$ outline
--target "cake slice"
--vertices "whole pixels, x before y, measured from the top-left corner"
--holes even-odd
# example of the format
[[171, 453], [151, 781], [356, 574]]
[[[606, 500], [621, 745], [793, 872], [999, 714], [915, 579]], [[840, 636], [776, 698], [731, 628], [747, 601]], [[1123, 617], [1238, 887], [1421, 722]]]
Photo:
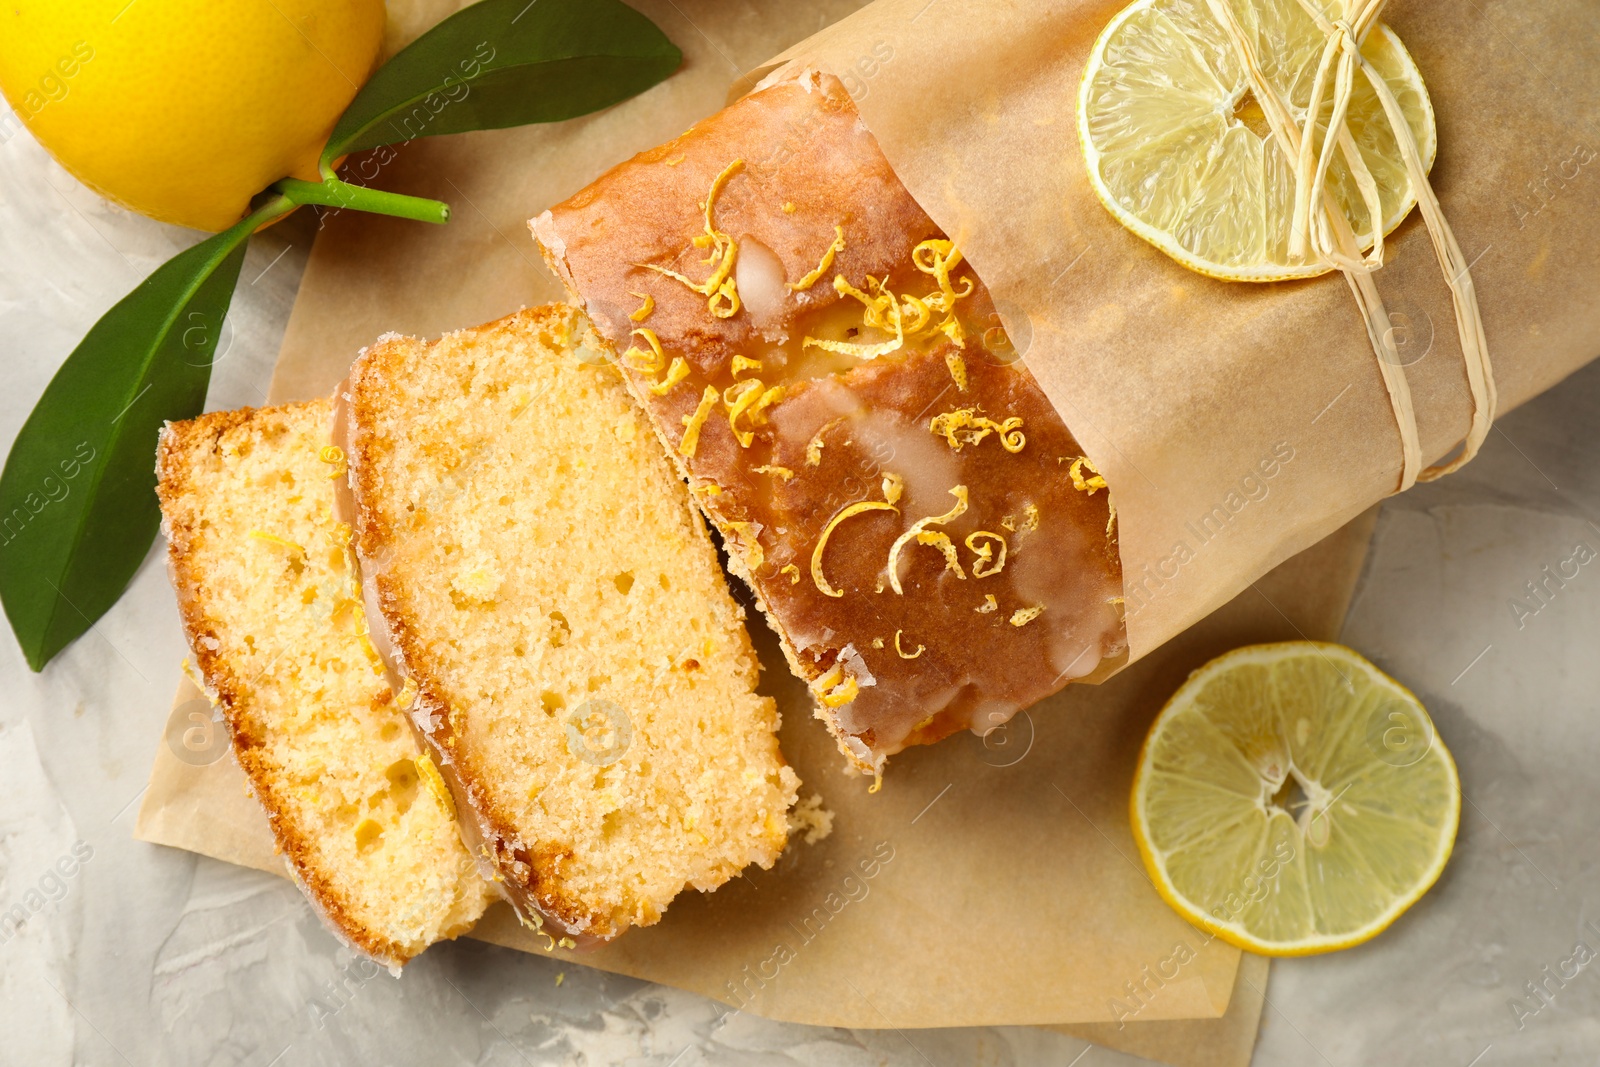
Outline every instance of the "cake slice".
[[336, 934], [357, 950], [395, 970], [433, 942], [467, 931], [494, 897], [460, 840], [448, 793], [409, 729], [368, 640], [349, 546], [349, 530], [330, 514], [342, 458], [328, 450], [331, 400], [272, 408], [213, 413], [165, 427], [158, 450], [158, 490], [183, 625], [209, 697], [221, 708], [240, 764], [299, 885]]
[[768, 868], [781, 851], [799, 780], [779, 753], [775, 704], [756, 692], [758, 663], [711, 543], [686, 494], [581, 312], [552, 305], [428, 342], [390, 335], [362, 353], [342, 394], [356, 532], [374, 632], [385, 630], [382, 649], [414, 698], [411, 710], [455, 792], [464, 827], [527, 923], [556, 933], [611, 938], [630, 926], [651, 924], [684, 887], [713, 890], [753, 862]]

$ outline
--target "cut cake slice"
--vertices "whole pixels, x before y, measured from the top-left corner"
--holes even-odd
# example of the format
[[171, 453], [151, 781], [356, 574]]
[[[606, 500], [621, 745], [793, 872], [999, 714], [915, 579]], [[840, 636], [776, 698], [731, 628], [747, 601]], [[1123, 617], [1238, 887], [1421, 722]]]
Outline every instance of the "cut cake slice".
[[410, 708], [455, 792], [465, 831], [530, 926], [601, 939], [654, 921], [684, 887], [713, 890], [752, 863], [770, 867], [786, 843], [786, 816], [799, 782], [778, 751], [774, 702], [755, 692], [758, 664], [704, 526], [582, 314], [568, 306], [534, 308], [430, 343], [390, 334], [362, 353], [347, 383], [339, 433], [348, 453], [356, 532], [374, 635], [415, 701]]
[[331, 513], [342, 458], [328, 448], [333, 403], [322, 400], [282, 407], [213, 413], [165, 427], [158, 450], [158, 490], [183, 624], [207, 693], [223, 712], [237, 758], [300, 887], [334, 931], [357, 950], [395, 969], [434, 942], [467, 931], [495, 896], [461, 842], [448, 793], [431, 761], [421, 753], [368, 641], [349, 544], [350, 532]]

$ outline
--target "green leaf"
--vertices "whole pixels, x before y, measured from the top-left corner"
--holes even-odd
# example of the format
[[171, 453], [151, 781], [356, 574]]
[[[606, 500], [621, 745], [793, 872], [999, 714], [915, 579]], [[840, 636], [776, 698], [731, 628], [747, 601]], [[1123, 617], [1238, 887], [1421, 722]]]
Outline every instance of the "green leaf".
[[681, 64], [681, 53], [649, 19], [616, 0], [483, 0], [449, 17], [393, 57], [371, 77], [343, 114], [322, 154], [324, 168], [348, 153], [421, 137], [568, 119], [618, 103], [662, 81]]
[[0, 478], [0, 599], [28, 662], [35, 672], [90, 626], [119, 598], [147, 553], [160, 523], [153, 468], [158, 433], [165, 420], [191, 418], [202, 410], [216, 347], [251, 232], [266, 218], [293, 207], [281, 197], [247, 219], [174, 257], [105, 314], [62, 365], [16, 438]]

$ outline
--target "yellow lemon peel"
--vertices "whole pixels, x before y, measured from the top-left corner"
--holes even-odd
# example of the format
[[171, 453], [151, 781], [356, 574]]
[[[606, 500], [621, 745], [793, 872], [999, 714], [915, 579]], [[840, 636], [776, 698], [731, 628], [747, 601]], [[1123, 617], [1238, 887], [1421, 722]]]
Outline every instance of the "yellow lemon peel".
[[901, 644], [902, 630], [897, 630], [895, 635], [894, 642], [895, 649], [900, 658], [909, 660], [918, 658], [925, 650], [925, 646], [919, 643], [915, 652], [911, 653], [905, 652]]
[[801, 577], [799, 569], [796, 564], [790, 563], [781, 568], [779, 574], [789, 574], [791, 585], [798, 584]]
[[886, 502], [865, 500], [850, 504], [839, 510], [829, 521], [820, 533], [812, 554], [810, 570], [815, 586], [826, 595], [835, 598], [843, 597], [843, 592], [832, 587], [825, 577], [822, 564], [827, 543], [836, 528], [851, 517], [871, 511], [885, 510], [898, 513], [898, 508]]
[[651, 385], [648, 390], [654, 395], [661, 396], [670, 391], [674, 386], [688, 377], [689, 369], [685, 360], [681, 357], [674, 357], [665, 378]]
[[[956, 290], [949, 273], [963, 260], [960, 252], [949, 240], [928, 240], [914, 247], [911, 258], [916, 269], [933, 277], [938, 291], [922, 296], [897, 295], [887, 288], [887, 280], [867, 276], [868, 293], [856, 288], [842, 275], [836, 275], [832, 284], [838, 294], [851, 297], [863, 305], [863, 326], [894, 334], [894, 340], [872, 343], [838, 341], [809, 337], [804, 338], [801, 348], [812, 347], [869, 360], [899, 350], [908, 339], [917, 339], [941, 333], [958, 345], [965, 345], [965, 333], [955, 313], [956, 302], [972, 293], [974, 286], [971, 278], [963, 278], [964, 288]], [[945, 359], [959, 390], [965, 391], [967, 384], [965, 365], [958, 354], [950, 353]]]
[[732, 374], [736, 379], [741, 373], [752, 372], [761, 372], [763, 364], [761, 360], [751, 358], [741, 355], [734, 355], [731, 362]]
[[901, 307], [892, 294], [883, 289], [882, 284], [869, 277], [869, 285], [877, 285], [881, 294], [876, 298], [871, 297], [850, 285], [840, 274], [834, 278], [833, 286], [837, 292], [854, 297], [865, 305], [864, 325], [894, 333], [894, 340], [875, 343], [838, 341], [807, 336], [803, 339], [802, 348], [813, 347], [866, 360], [877, 358], [898, 350], [904, 345], [905, 333]]
[[457, 815], [452, 795], [434, 761], [429, 753], [423, 752], [413, 761], [418, 771], [418, 775], [427, 791], [448, 814], [453, 819]]
[[828, 708], [836, 708], [852, 702], [859, 693], [859, 685], [857, 679], [845, 671], [841, 664], [836, 663], [832, 668], [812, 682], [811, 686], [821, 702]]
[[303, 557], [305, 553], [305, 549], [297, 543], [282, 537], [257, 529], [252, 529], [247, 533], [250, 538], [266, 542], [291, 551]]
[[959, 392], [966, 392], [968, 381], [964, 360], [957, 353], [949, 352], [945, 356], [945, 361], [950, 374]]
[[824, 437], [832, 428], [844, 420], [845, 416], [840, 416], [830, 420], [817, 430], [806, 446], [805, 453], [807, 466], [820, 466], [823, 448], [825, 444]]
[[828, 708], [836, 708], [852, 702], [859, 693], [859, 686], [857, 680], [854, 676], [846, 676], [845, 681], [822, 696], [822, 701]]
[[764, 474], [777, 477], [786, 482], [793, 479], [794, 471], [784, 466], [767, 464], [752, 468], [753, 473]]
[[633, 296], [643, 301], [642, 305], [636, 310], [630, 314], [629, 318], [635, 322], [642, 322], [652, 314], [655, 306], [654, 298], [650, 294], [629, 291], [628, 295]]
[[[785, 386], [775, 386], [766, 389], [751, 407], [750, 412], [752, 416], [761, 414], [767, 408], [781, 399], [785, 392]], [[761, 415], [762, 421], [765, 422], [765, 416]]]
[[[722, 395], [723, 402], [728, 411], [729, 426], [742, 447], [748, 448], [754, 439], [754, 429], [766, 424], [765, 409], [780, 398], [784, 392], [784, 386], [764, 387], [761, 379], [744, 379], [725, 390]], [[742, 414], [746, 418], [747, 428], [741, 430], [737, 422]]]
[[[1092, 496], [1097, 490], [1105, 489], [1109, 492], [1107, 483], [1087, 457], [1078, 457], [1073, 460], [1069, 471], [1075, 489], [1085, 492]], [[1091, 477], [1085, 478], [1083, 474], [1084, 469], [1089, 470]]]
[[1036, 605], [1020, 609], [1013, 613], [1009, 620], [1010, 625], [1019, 628], [1026, 625], [1040, 615], [1044, 609], [1042, 605]]
[[374, 674], [383, 674], [383, 669], [381, 657], [371, 641], [368, 633], [364, 631], [358, 636], [364, 654], [372, 667]]
[[764, 549], [759, 540], [756, 524], [746, 521], [730, 521], [725, 524], [739, 535], [745, 549], [748, 569], [753, 573], [765, 563]]
[[653, 375], [660, 372], [666, 364], [666, 358], [656, 333], [650, 329], [641, 327], [633, 330], [630, 335], [644, 338], [651, 351], [646, 352], [633, 345], [624, 353], [622, 358], [625, 365], [639, 373]]
[[998, 606], [996, 598], [993, 594], [986, 594], [985, 599], [985, 603], [974, 610], [978, 613], [991, 613], [997, 610]]
[[[1117, 513], [1115, 503], [1110, 493], [1108, 483], [1086, 456], [1074, 459], [1069, 470], [1075, 489], [1085, 492], [1092, 497], [1099, 489], [1105, 489], [1108, 494], [1107, 504], [1109, 513], [1106, 531], [1108, 537], [1112, 534], [1116, 521]], [[1092, 476], [1085, 478], [1082, 474], [1086, 468]]]
[[754, 429], [740, 430], [738, 426], [738, 418], [760, 395], [763, 389], [763, 384], [760, 379], [745, 379], [724, 390], [722, 394], [722, 402], [728, 413], [729, 426], [741, 447], [748, 448], [753, 441]]
[[946, 561], [946, 570], [954, 570], [959, 579], [965, 580], [966, 575], [960, 564], [956, 548], [947, 534], [939, 531], [922, 531], [915, 536], [918, 544], [937, 548], [943, 555]]
[[917, 269], [933, 276], [940, 292], [925, 299], [931, 309], [943, 312], [946, 317], [937, 328], [958, 345], [964, 345], [965, 334], [954, 312], [956, 301], [970, 295], [974, 287], [971, 277], [961, 279], [965, 284], [966, 288], [958, 293], [954, 288], [949, 275], [963, 260], [963, 256], [954, 243], [946, 239], [932, 239], [920, 243], [913, 249], [912, 260]]
[[[277, 0], [261, 5], [101, 4], [13, 4], [5, 9], [5, 29], [0, 34], [0, 90], [15, 110], [5, 118], [5, 136], [25, 124], [64, 167], [98, 193], [160, 221], [216, 232], [230, 227], [249, 211], [251, 199], [283, 176], [320, 182], [318, 159], [328, 135], [384, 52], [385, 7], [375, 0]], [[442, 85], [414, 120], [409, 110], [399, 123], [412, 122], [400, 139], [419, 135], [449, 99], [465, 97]], [[472, 84], [462, 73], [494, 54], [486, 41], [475, 58], [451, 56], [452, 83]], [[367, 179], [394, 157], [387, 149], [361, 165]]]
[[882, 490], [886, 501], [891, 504], [897, 504], [903, 494], [904, 486], [904, 479], [899, 475], [892, 472], [885, 472], [882, 481]]
[[337, 446], [331, 444], [323, 447], [319, 450], [318, 457], [320, 461], [330, 466], [329, 478], [337, 478], [343, 476], [347, 469], [347, 458], [344, 450]]
[[[933, 311], [926, 299], [906, 294], [900, 294], [900, 312], [903, 321], [906, 315], [912, 316], [909, 322], [904, 323], [904, 329], [907, 336], [913, 338], [923, 333], [929, 325], [932, 319]], [[887, 290], [880, 285], [880, 292], [889, 295]]]
[[184, 657], [181, 664], [181, 671], [195, 687], [205, 693], [208, 689], [203, 677], [188, 657]]
[[678, 449], [679, 453], [686, 458], [694, 456], [697, 450], [700, 431], [718, 400], [720, 395], [714, 386], [706, 385], [696, 411], [691, 415], [682, 417], [685, 430]]
[[791, 291], [803, 291], [808, 289], [832, 267], [836, 254], [845, 249], [845, 241], [842, 226], [835, 224], [836, 237], [823, 254], [817, 267], [802, 277], [798, 282], [786, 284]]
[[738, 251], [737, 241], [715, 227], [714, 213], [716, 202], [728, 180], [744, 168], [744, 159], [735, 159], [714, 179], [704, 204], [705, 233], [694, 238], [695, 247], [712, 247], [711, 253], [704, 262], [713, 265], [713, 272], [705, 282], [697, 283], [677, 271], [654, 264], [637, 264], [642, 267], [678, 281], [693, 291], [707, 297], [707, 309], [714, 317], [729, 318], [740, 310], [741, 304], [733, 271]]
[[[1005, 566], [1007, 553], [1007, 541], [1003, 536], [989, 531], [980, 530], [968, 535], [965, 539], [965, 544], [974, 554], [976, 558], [972, 565], [972, 577], [983, 578], [1000, 573]], [[998, 555], [990, 542], [998, 543]]]
[[957, 485], [948, 490], [956, 499], [956, 504], [946, 513], [917, 520], [893, 543], [889, 553], [887, 567], [891, 587], [898, 594], [904, 594], [898, 572], [898, 558], [902, 549], [914, 539], [922, 543], [919, 536], [928, 526], [948, 524], [968, 510], [968, 488], [964, 485]]
[[993, 432], [1006, 451], [1015, 454], [1025, 448], [1026, 438], [1021, 431], [1023, 419], [1013, 416], [998, 423], [987, 417], [977, 415], [974, 408], [959, 408], [937, 415], [929, 423], [930, 432], [943, 437], [953, 450], [960, 451], [967, 444], [978, 445]]

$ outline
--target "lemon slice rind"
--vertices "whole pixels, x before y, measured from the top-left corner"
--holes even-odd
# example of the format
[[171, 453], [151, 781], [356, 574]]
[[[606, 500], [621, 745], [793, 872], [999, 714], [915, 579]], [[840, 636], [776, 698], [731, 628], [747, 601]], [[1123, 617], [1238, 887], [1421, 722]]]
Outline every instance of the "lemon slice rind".
[[[1321, 262], [1281, 263], [1246, 255], [1243, 262], [1225, 262], [1198, 254], [1180, 242], [1171, 229], [1144, 219], [1125, 206], [1109, 186], [1102, 171], [1107, 153], [1096, 143], [1091, 128], [1091, 96], [1104, 69], [1108, 47], [1130, 18], [1148, 11], [1161, 12], [1172, 0], [1137, 0], [1117, 13], [1102, 31], [1090, 55], [1079, 88], [1077, 107], [1079, 140], [1092, 188], [1100, 201], [1124, 227], [1189, 269], [1216, 279], [1229, 281], [1266, 282], [1316, 277], [1335, 269]], [[1408, 91], [1419, 121], [1412, 123], [1425, 168], [1430, 172], [1437, 154], [1436, 117], [1420, 71], [1401, 40], [1385, 23], [1374, 24], [1362, 53], [1378, 67], [1396, 93]], [[1247, 80], [1230, 88], [1222, 84], [1212, 71], [1211, 78], [1219, 94], [1217, 115], [1225, 138], [1241, 128], [1230, 113], [1248, 89]], [[1416, 205], [1416, 195], [1407, 179], [1404, 194], [1383, 219], [1383, 235], [1393, 232]], [[1157, 147], [1204, 117], [1196, 116], [1149, 132], [1145, 148]], [[1364, 207], [1350, 220], [1363, 254], [1374, 245]], [[1215, 60], [1216, 41], [1194, 42], [1187, 60], [1203, 65]], [[1258, 142], [1265, 153], [1278, 153], [1277, 166], [1292, 174], [1292, 163], [1279, 151], [1271, 135]], [[1378, 161], [1386, 172], [1404, 176], [1404, 164], [1397, 158]], [[1276, 246], [1280, 251], [1287, 243], [1270, 232], [1263, 235], [1263, 249]], [[1179, 180], [1199, 184], [1209, 174], [1184, 173]], [[1268, 191], [1261, 190], [1261, 203], [1249, 207], [1249, 213], [1264, 212]], [[1218, 155], [1215, 146], [1204, 162], [1208, 173]], [[1336, 187], [1335, 176], [1329, 173], [1329, 188]], [[1358, 92], [1365, 84], [1358, 75]]]
[[[1379, 935], [1433, 886], [1448, 863], [1459, 824], [1460, 788], [1456, 766], [1415, 695], [1352, 650], [1331, 643], [1300, 641], [1240, 648], [1214, 660], [1193, 673], [1167, 703], [1151, 727], [1141, 752], [1130, 801], [1131, 825], [1144, 865], [1159, 895], [1190, 923], [1241, 949], [1266, 956], [1304, 956], [1353, 947]], [[1172, 751], [1170, 731], [1221, 732], [1198, 703], [1214, 682], [1242, 669], [1263, 668], [1283, 673], [1282, 664], [1308, 655], [1351, 675], [1366, 689], [1368, 699], [1348, 708], [1320, 745], [1323, 758], [1315, 773], [1348, 780], [1338, 799], [1326, 809], [1342, 832], [1358, 820], [1363, 830], [1376, 829], [1378, 843], [1409, 836], [1414, 846], [1429, 850], [1420, 869], [1398, 879], [1359, 848], [1336, 853], [1314, 867], [1306, 861], [1313, 848], [1293, 817], [1265, 800], [1259, 772], [1236, 743], [1211, 751], [1223, 757], [1230, 780], [1223, 782], [1153, 769], [1156, 753], [1164, 747]], [[1195, 867], [1208, 864], [1226, 873], [1230, 884], [1244, 885], [1261, 874], [1254, 862], [1262, 856], [1282, 856], [1285, 842], [1292, 857], [1274, 873], [1272, 890], [1283, 893], [1289, 909], [1303, 904], [1311, 923], [1318, 919], [1313, 887], [1326, 899], [1331, 889], [1365, 888], [1389, 898], [1375, 914], [1341, 928], [1273, 937], [1250, 925], [1248, 908], [1225, 918], [1196, 900], [1179, 883], [1196, 881]], [[1364, 794], [1348, 796], [1357, 783], [1383, 777], [1397, 766], [1362, 748], [1357, 730], [1378, 706], [1399, 708], [1427, 731], [1428, 747], [1407, 768], [1431, 761], [1421, 772], [1431, 777], [1430, 819], [1418, 819]], [[1215, 817], [1175, 848], [1156, 846], [1149, 792], [1157, 774], [1187, 790]], [[1280, 736], [1286, 750], [1305, 749], [1305, 741]], [[1216, 737], [1197, 738], [1196, 753], [1216, 743]], [[1172, 860], [1185, 853], [1198, 857], [1185, 868]], [[1258, 776], [1254, 799], [1244, 780], [1249, 773]]]

